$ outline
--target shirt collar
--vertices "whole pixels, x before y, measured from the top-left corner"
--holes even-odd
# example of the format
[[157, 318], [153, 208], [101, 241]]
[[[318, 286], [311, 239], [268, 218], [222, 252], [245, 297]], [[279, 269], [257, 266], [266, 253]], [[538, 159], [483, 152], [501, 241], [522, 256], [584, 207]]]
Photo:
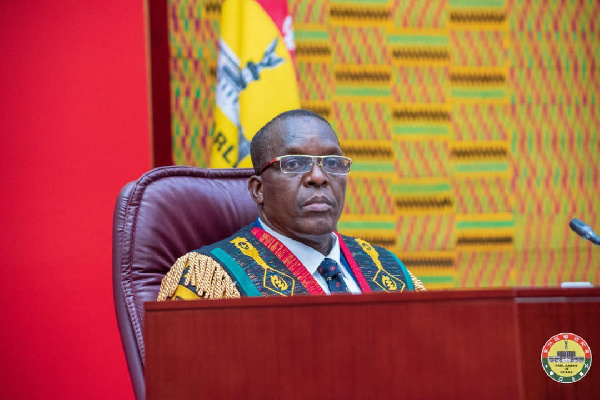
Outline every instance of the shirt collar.
[[313, 248], [279, 233], [275, 231], [271, 228], [259, 218], [258, 219], [261, 227], [268, 233], [275, 237], [287, 247], [298, 259], [313, 276], [317, 269], [325, 257], [333, 259], [341, 266], [340, 251], [340, 246], [337, 235], [332, 232], [333, 244], [332, 248], [329, 253], [325, 256]]

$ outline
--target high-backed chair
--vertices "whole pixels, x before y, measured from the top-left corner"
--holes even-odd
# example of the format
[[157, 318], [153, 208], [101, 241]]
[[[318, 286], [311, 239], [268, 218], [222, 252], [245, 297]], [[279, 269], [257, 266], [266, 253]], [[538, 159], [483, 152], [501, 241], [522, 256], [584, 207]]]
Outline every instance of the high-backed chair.
[[247, 182], [252, 173], [251, 169], [207, 169], [179, 166], [157, 168], [145, 174], [139, 179], [124, 186], [118, 197], [114, 213], [113, 232], [113, 285], [115, 306], [118, 324], [134, 391], [138, 399], [145, 399], [144, 363], [145, 351], [143, 336], [143, 302], [156, 300], [162, 279], [177, 258], [190, 251], [225, 238], [257, 217], [257, 209], [247, 190]]

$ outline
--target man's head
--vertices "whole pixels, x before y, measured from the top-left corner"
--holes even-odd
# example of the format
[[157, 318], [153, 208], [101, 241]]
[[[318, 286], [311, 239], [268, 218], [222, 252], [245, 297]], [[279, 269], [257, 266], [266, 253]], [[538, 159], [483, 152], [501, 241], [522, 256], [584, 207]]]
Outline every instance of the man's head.
[[284, 173], [278, 160], [261, 171], [271, 161], [277, 157], [288, 155], [300, 155], [323, 156], [330, 155], [341, 156], [342, 152], [337, 136], [328, 122], [319, 115], [306, 110], [294, 110], [280, 114], [267, 124], [256, 134], [251, 143], [251, 157], [256, 174], [249, 180], [249, 192], [258, 206], [260, 218], [276, 231], [321, 251], [328, 251], [331, 241], [330, 233], [335, 230], [344, 205], [347, 180], [346, 175], [327, 173], [315, 162], [309, 172]]

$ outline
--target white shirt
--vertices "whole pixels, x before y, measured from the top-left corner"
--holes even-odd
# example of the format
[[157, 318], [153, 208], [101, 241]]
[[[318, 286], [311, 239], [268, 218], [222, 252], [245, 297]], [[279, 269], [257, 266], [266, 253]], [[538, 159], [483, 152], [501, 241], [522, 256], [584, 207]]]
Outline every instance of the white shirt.
[[325, 258], [330, 258], [337, 262], [341, 271], [341, 276], [349, 291], [354, 294], [360, 294], [361, 291], [357, 283], [341, 261], [341, 253], [340, 246], [337, 235], [331, 234], [334, 241], [331, 251], [326, 255], [322, 254], [315, 249], [281, 234], [272, 229], [259, 218], [258, 220], [265, 231], [273, 236], [286, 246], [298, 259], [302, 263], [315, 279], [325, 293], [330, 294], [327, 283], [324, 277], [317, 272], [317, 268]]

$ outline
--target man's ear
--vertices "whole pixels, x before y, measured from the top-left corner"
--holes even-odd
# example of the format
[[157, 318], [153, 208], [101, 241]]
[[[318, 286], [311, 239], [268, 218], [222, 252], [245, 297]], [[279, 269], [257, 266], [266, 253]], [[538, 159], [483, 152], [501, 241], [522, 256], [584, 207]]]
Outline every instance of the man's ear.
[[262, 177], [260, 176], [254, 175], [249, 178], [248, 184], [248, 189], [251, 196], [257, 205], [262, 205], [264, 201], [263, 198], [263, 189], [262, 191], [263, 186]]

